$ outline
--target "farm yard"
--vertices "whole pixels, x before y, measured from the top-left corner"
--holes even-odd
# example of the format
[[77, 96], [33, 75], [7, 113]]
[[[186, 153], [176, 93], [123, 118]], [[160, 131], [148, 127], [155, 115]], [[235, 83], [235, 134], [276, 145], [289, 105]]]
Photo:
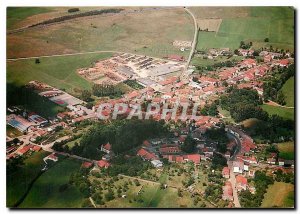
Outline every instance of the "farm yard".
[[268, 187], [267, 192], [264, 196], [264, 199], [262, 203], [261, 207], [269, 207], [267, 208], [276, 207], [293, 207], [294, 205], [294, 186], [295, 185], [286, 183], [280, 182], [276, 182], [272, 185]]
[[[101, 50], [133, 52], [160, 57], [170, 54], [183, 53], [171, 44], [175, 40], [192, 40], [194, 28], [192, 18], [181, 8], [171, 8], [173, 9], [156, 10], [154, 11], [148, 10], [138, 14], [127, 14], [112, 16], [97, 16], [90, 18], [82, 18], [58, 24], [47, 26], [47, 30], [35, 28], [26, 31], [8, 35], [7, 40], [8, 50], [7, 54], [8, 58], [48, 55]], [[182, 52], [187, 56], [189, 52]]]
[[[253, 42], [253, 47], [256, 48], [267, 47], [271, 45], [275, 48], [283, 48], [293, 50], [294, 48], [294, 31], [293, 26], [294, 12], [292, 8], [287, 7], [283, 8], [257, 7], [248, 7], [224, 8], [213, 7], [204, 9], [208, 11], [205, 11], [200, 8], [190, 8], [195, 13], [197, 18], [200, 19], [209, 18], [222, 19], [222, 22], [217, 32], [213, 32], [199, 31], [198, 38], [197, 49], [200, 50], [211, 48], [229, 48], [233, 50], [238, 48], [241, 41], [249, 42]], [[269, 37], [269, 42], [265, 44], [264, 39]]]

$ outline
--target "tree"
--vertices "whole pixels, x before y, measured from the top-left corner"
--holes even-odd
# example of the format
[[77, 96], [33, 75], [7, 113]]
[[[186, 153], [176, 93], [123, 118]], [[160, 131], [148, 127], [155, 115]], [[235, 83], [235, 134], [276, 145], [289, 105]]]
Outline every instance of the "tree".
[[195, 150], [196, 146], [196, 143], [194, 139], [189, 135], [188, 135], [185, 140], [182, 146], [181, 147], [182, 151], [183, 151], [187, 153], [191, 153]]
[[285, 105], [286, 104], [285, 99], [285, 97], [282, 91], [279, 91], [277, 94], [277, 102], [281, 105]]
[[90, 101], [92, 93], [91, 95], [91, 92], [88, 90], [83, 90], [81, 96], [81, 97], [83, 100], [88, 102], [89, 101]]
[[264, 41], [265, 42], [269, 42], [269, 38], [265, 38]]
[[39, 64], [40, 63], [40, 59], [38, 58], [35, 59], [35, 64]]

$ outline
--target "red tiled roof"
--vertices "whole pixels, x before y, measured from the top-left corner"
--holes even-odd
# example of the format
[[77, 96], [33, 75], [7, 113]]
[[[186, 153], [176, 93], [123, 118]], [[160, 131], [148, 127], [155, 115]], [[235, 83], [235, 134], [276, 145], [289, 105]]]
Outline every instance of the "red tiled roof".
[[98, 166], [101, 168], [108, 168], [110, 165], [111, 164], [107, 161], [105, 160], [101, 160], [97, 162]]
[[41, 150], [41, 147], [36, 145], [32, 148], [34, 151], [38, 151]]
[[103, 148], [109, 151], [111, 150], [111, 144], [108, 143], [104, 145]]
[[152, 146], [150, 145], [152, 144], [148, 141], [146, 139], [143, 143], [143, 146], [148, 147]]
[[222, 174], [225, 175], [229, 175], [230, 171], [231, 170], [227, 167], [224, 167], [222, 171]]
[[146, 159], [147, 160], [153, 160], [157, 159], [156, 155], [153, 153], [147, 151], [146, 149], [142, 148], [137, 152], [137, 156], [138, 155]]
[[189, 154], [188, 156], [187, 154], [187, 159], [190, 161], [194, 162], [195, 164], [199, 164], [201, 159], [201, 158], [200, 154]]
[[85, 168], [89, 168], [94, 164], [90, 162], [84, 162], [83, 164], [82, 162], [82, 167]]
[[24, 154], [29, 151], [29, 149], [32, 147], [28, 146], [24, 146], [22, 149], [18, 150], [18, 153]]
[[239, 175], [237, 176], [236, 177], [236, 182], [241, 184], [242, 185], [247, 185], [247, 178], [244, 177], [240, 175]]

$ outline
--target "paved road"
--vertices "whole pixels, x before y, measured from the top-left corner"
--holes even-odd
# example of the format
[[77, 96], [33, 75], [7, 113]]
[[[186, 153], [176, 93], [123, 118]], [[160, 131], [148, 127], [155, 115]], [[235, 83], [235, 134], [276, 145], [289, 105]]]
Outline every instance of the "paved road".
[[188, 68], [193, 55], [194, 54], [197, 42], [198, 28], [197, 22], [195, 17], [194, 15], [189, 9], [185, 8], [184, 9], [192, 16], [194, 23], [194, 27], [195, 29], [194, 36], [192, 44], [192, 48], [191, 49], [190, 54], [186, 63], [186, 65], [185, 69], [187, 70]]
[[236, 186], [236, 180], [235, 175], [233, 171], [233, 162], [236, 158], [236, 154], [237, 156], [241, 149], [241, 143], [239, 139], [234, 135], [228, 132], [227, 131], [227, 135], [230, 139], [234, 139], [235, 140], [237, 145], [233, 155], [232, 156], [227, 162], [228, 166], [230, 170], [230, 177], [229, 181], [231, 182], [233, 190], [233, 195], [234, 201], [233, 201], [236, 208], [240, 208], [241, 206], [239, 200], [237, 191]]

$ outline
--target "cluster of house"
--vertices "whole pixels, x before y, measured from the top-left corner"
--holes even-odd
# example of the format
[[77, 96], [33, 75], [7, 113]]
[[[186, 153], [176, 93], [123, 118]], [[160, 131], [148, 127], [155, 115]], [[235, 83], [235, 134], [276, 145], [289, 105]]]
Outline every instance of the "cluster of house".
[[[247, 178], [242, 175], [238, 174], [236, 175], [235, 176], [235, 181], [236, 179], [235, 186], [236, 190], [239, 192], [243, 190], [249, 189], [251, 193], [255, 193], [255, 188], [253, 187], [248, 186], [248, 182]], [[232, 183], [228, 180], [227, 180], [222, 188], [223, 192], [222, 197], [223, 200], [233, 201], [233, 187]], [[230, 177], [230, 168], [228, 167], [224, 167], [222, 171], [222, 175], [225, 179], [229, 179]], [[253, 173], [252, 177], [254, 176], [254, 172], [251, 173]]]
[[143, 143], [141, 148], [137, 151], [137, 155], [141, 157], [142, 159], [146, 161], [150, 161], [154, 167], [162, 167], [163, 165], [162, 161], [160, 161], [161, 157], [169, 161], [170, 162], [177, 163], [181, 163], [192, 162], [196, 165], [200, 164], [200, 163], [202, 156], [205, 160], [205, 154], [195, 153], [187, 154], [182, 151], [180, 147], [180, 146], [184, 141], [186, 136], [184, 133], [178, 137], [173, 138], [169, 139], [155, 139], [145, 140]]
[[[11, 146], [6, 149], [7, 156], [5, 157], [8, 159], [15, 158], [17, 156], [22, 156], [29, 152], [30, 151], [37, 152], [41, 150], [41, 147], [37, 145], [27, 144], [29, 145], [22, 145], [21, 148], [18, 149], [18, 146], [16, 145]], [[15, 151], [17, 152], [12, 152]]]

